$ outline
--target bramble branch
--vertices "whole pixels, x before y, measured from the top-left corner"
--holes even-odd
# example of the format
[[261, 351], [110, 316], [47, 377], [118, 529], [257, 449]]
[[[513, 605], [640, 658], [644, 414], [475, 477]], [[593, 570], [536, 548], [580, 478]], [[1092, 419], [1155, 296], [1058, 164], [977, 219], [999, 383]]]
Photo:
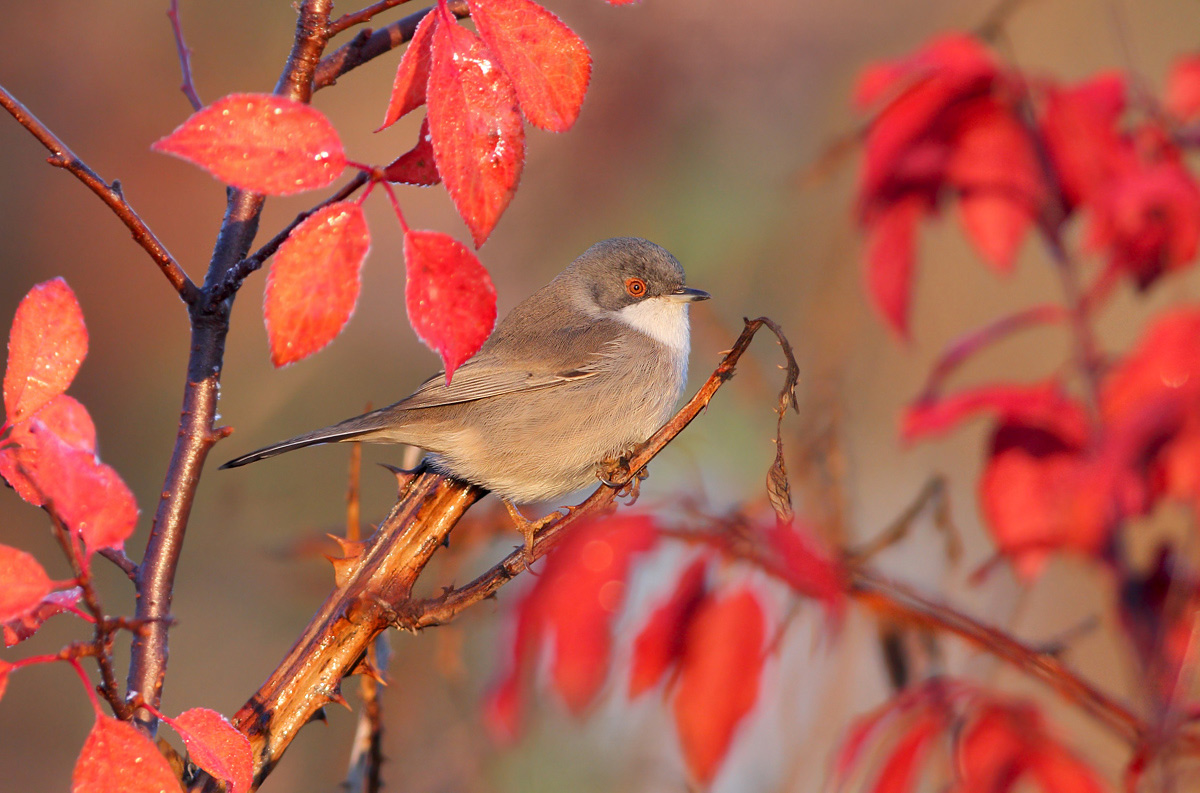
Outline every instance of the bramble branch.
[[107, 183], [85, 163], [4, 87], [0, 85], [0, 104], [51, 153], [47, 163], [68, 171], [95, 193], [129, 229], [134, 239], [152, 258], [186, 304], [191, 304], [199, 297], [199, 290], [124, 197], [119, 182]]

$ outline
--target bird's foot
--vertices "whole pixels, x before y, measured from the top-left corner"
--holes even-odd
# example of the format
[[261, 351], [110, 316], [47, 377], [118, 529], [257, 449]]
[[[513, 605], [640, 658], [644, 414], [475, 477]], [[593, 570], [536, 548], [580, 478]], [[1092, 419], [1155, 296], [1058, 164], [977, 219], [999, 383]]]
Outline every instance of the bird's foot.
[[534, 543], [538, 532], [542, 529], [562, 516], [560, 512], [556, 510], [538, 520], [530, 521], [519, 511], [515, 505], [506, 499], [501, 500], [517, 528], [524, 538], [524, 548], [526, 560], [532, 562]]
[[635, 504], [640, 494], [640, 483], [648, 477], [648, 471], [644, 468], [631, 475], [629, 471], [629, 461], [627, 457], [622, 456], [605, 460], [598, 465], [596, 474], [598, 479], [606, 486], [617, 489], [617, 497], [630, 497], [629, 505]]

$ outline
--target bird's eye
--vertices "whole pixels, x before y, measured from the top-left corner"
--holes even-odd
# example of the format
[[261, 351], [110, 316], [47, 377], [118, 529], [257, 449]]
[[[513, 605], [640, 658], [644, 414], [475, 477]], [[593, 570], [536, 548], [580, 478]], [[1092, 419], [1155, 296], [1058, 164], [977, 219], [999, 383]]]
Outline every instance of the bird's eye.
[[626, 280], [625, 285], [627, 293], [634, 298], [641, 298], [646, 294], [647, 290], [646, 284], [642, 279], [634, 277]]

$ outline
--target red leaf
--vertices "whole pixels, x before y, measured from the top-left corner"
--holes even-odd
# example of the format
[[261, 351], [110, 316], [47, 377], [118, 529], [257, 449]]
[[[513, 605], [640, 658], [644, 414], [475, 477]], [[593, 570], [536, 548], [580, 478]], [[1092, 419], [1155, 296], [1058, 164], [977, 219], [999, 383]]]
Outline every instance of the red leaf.
[[2, 699], [6, 689], [8, 678], [13, 666], [12, 664], [0, 659], [0, 699]]
[[766, 629], [764, 613], [757, 594], [746, 587], [719, 599], [705, 598], [694, 616], [680, 666], [680, 675], [672, 706], [686, 762], [693, 775], [704, 785], [713, 779], [730, 747], [736, 728], [753, 707], [757, 698], [763, 661], [763, 646]]
[[496, 292], [489, 275], [469, 249], [443, 232], [409, 230], [405, 235], [404, 252], [407, 272], [406, 303], [410, 323], [421, 340], [442, 357], [448, 384], [456, 369], [479, 350], [493, 329], [496, 317]]
[[1123, 75], [1114, 73], [1099, 75], [1084, 83], [1067, 88], [1050, 88], [1040, 127], [1065, 198], [1071, 207], [1091, 200], [1097, 190], [1111, 178], [1117, 160], [1124, 156], [1125, 146], [1115, 126], [1124, 110], [1126, 89]]
[[70, 589], [53, 592], [45, 596], [33, 610], [16, 619], [0, 625], [2, 629], [5, 647], [11, 647], [31, 637], [49, 617], [69, 610], [76, 614], [75, 607], [82, 596], [82, 588], [74, 587]]
[[907, 726], [902, 736], [898, 739], [886, 761], [882, 765], [871, 793], [907, 793], [913, 789], [919, 777], [918, 770], [928, 754], [935, 739], [945, 725], [945, 720], [941, 714], [935, 712], [924, 715], [913, 723]]
[[427, 117], [422, 122], [415, 147], [399, 157], [385, 168], [384, 175], [388, 181], [415, 185], [428, 186], [440, 183], [441, 177], [437, 169]]
[[95, 452], [97, 431], [85, 407], [75, 399], [61, 393], [30, 418], [15, 425], [8, 438], [14, 445], [0, 449], [0, 474], [23, 499], [36, 506], [41, 506], [42, 501], [40, 493], [23, 470], [36, 466], [38, 438], [33, 428], [37, 426], [55, 435], [70, 445]]
[[1039, 426], [1063, 438], [1065, 443], [1075, 446], [1084, 445], [1088, 435], [1087, 417], [1082, 407], [1063, 392], [1060, 383], [1052, 380], [1044, 383], [1030, 384], [998, 383], [967, 389], [945, 397], [924, 397], [913, 403], [905, 411], [902, 421], [902, 436], [907, 442], [945, 433], [973, 415], [984, 411], [996, 414], [1006, 421], [1018, 421]]
[[490, 49], [475, 34], [456, 23], [440, 3], [437, 13], [445, 15], [434, 31], [428, 93], [428, 117], [438, 169], [454, 204], [471, 231], [476, 248], [483, 244], [514, 195], [524, 163], [524, 132], [515, 90], [510, 79]]
[[103, 548], [122, 549], [124, 540], [133, 532], [139, 512], [132, 494], [115, 470], [99, 461], [91, 451], [72, 446], [48, 431], [37, 431], [38, 443], [37, 465], [25, 471], [53, 512], [82, 539], [88, 556]]
[[20, 618], [38, 606], [44, 597], [52, 591], [53, 583], [43, 568], [31, 554], [5, 545], [0, 545], [0, 622], [6, 622]]
[[214, 777], [227, 782], [229, 793], [248, 793], [253, 782], [252, 751], [247, 737], [234, 728], [220, 713], [206, 708], [194, 708], [184, 712], [169, 722], [184, 741], [191, 761]]
[[1188, 55], [1175, 60], [1168, 75], [1164, 103], [1167, 110], [1179, 120], [1188, 122], [1200, 112], [1200, 56]]
[[37, 285], [23, 298], [17, 309], [9, 335], [7, 371], [2, 382], [7, 424], [12, 425], [28, 418], [69, 386], [87, 353], [88, 336], [80, 306], [73, 292], [63, 278], [56, 278]]
[[480, 35], [512, 80], [522, 110], [532, 125], [554, 132], [565, 132], [576, 122], [586, 93], [591, 71], [591, 59], [585, 43], [554, 14], [531, 0], [470, 0], [471, 17]]
[[272, 362], [278, 368], [301, 360], [325, 347], [340, 333], [353, 313], [360, 290], [360, 270], [370, 246], [370, 235], [362, 208], [356, 202], [342, 201], [327, 206], [312, 214], [294, 229], [280, 247], [271, 267], [264, 296], [264, 318], [270, 342]]
[[419, 23], [398, 65], [384, 121], [377, 131], [387, 128], [405, 115], [426, 102], [426, 92], [431, 62], [431, 48], [434, 31], [438, 23], [437, 9], [431, 9]]
[[845, 606], [845, 588], [843, 571], [836, 558], [824, 548], [812, 527], [801, 521], [788, 524], [776, 522], [766, 529], [765, 535], [768, 546], [773, 553], [773, 561], [778, 563], [784, 580], [793, 589], [799, 593], [823, 601], [833, 618], [841, 617]]
[[964, 111], [959, 121], [961, 130], [956, 139], [946, 175], [947, 180], [961, 191], [959, 209], [963, 224], [970, 238], [986, 261], [999, 271], [1010, 271], [1017, 250], [1039, 211], [1044, 194], [1038, 161], [1028, 133], [1008, 108], [996, 101], [977, 101]]
[[347, 165], [341, 141], [336, 130], [324, 114], [306, 104], [272, 94], [231, 94], [196, 112], [174, 131], [152, 145], [152, 149], [179, 157], [208, 171], [219, 180], [241, 189], [274, 195], [287, 195], [327, 186], [337, 179]]
[[681, 575], [671, 596], [653, 612], [636, 638], [633, 646], [629, 690], [630, 697], [636, 697], [656, 684], [681, 655], [688, 627], [695, 611], [705, 594], [705, 580], [708, 562], [706, 558], [698, 558]]
[[99, 714], [74, 768], [72, 793], [157, 793], [180, 792], [181, 788], [168, 763], [150, 740], [129, 723]]
[[911, 197], [880, 210], [868, 223], [867, 258], [867, 289], [876, 310], [894, 331], [904, 339], [909, 335], [908, 322], [914, 264], [916, 224], [925, 210], [925, 201], [916, 197]]

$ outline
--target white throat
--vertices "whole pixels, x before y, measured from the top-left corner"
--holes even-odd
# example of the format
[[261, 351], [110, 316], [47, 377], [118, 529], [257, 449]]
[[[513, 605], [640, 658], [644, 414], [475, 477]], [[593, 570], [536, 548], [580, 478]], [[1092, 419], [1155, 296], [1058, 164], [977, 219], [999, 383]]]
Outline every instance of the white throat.
[[686, 355], [689, 349], [689, 330], [688, 303], [667, 297], [654, 297], [625, 307], [616, 312], [616, 317], [624, 323], [661, 343], [671, 350]]

